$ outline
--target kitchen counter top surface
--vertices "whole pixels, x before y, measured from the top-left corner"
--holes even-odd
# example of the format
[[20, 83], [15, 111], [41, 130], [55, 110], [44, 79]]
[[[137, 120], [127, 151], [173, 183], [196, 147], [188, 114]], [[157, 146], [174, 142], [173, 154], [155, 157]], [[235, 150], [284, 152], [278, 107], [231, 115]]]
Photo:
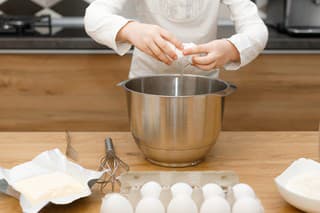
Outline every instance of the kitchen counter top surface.
[[[231, 170], [236, 172], [240, 176], [240, 181], [251, 185], [255, 190], [264, 205], [266, 212], [289, 213], [300, 212], [285, 202], [280, 196], [276, 189], [273, 179], [283, 171], [293, 161], [301, 157], [314, 159], [318, 159], [318, 132], [222, 132], [219, 137], [218, 142], [209, 154], [206, 160], [197, 166], [188, 168], [176, 169], [178, 171]], [[131, 171], [152, 170], [175, 170], [153, 165], [145, 160], [135, 144], [130, 133], [126, 132], [71, 132], [71, 142], [65, 150], [78, 163], [85, 167], [92, 169], [96, 169], [99, 164], [99, 159], [103, 156], [104, 150], [104, 138], [108, 136], [113, 138], [116, 151], [119, 157], [130, 165]], [[37, 148], [40, 140], [45, 144], [52, 144], [46, 149], [51, 149], [53, 144], [63, 150], [67, 144], [64, 132], [37, 133], [25, 132], [17, 132], [15, 133], [0, 133], [0, 166], [9, 168], [21, 162], [30, 160], [39, 152], [43, 150]], [[70, 213], [75, 212], [99, 212], [102, 194], [95, 188], [94, 193], [89, 198], [85, 198], [68, 205], [63, 206], [49, 205], [40, 212], [66, 212]], [[6, 195], [0, 194], [0, 206], [1, 212], [20, 212], [19, 201]]]
[[[16, 50], [34, 50], [43, 51], [47, 50], [58, 51], [74, 51], [98, 53], [100, 52], [105, 53], [115, 53], [112, 50], [95, 42], [87, 36], [83, 29], [79, 28], [80, 29], [65, 29], [51, 37], [0, 37], [0, 52], [6, 53], [7, 52], [13, 52]], [[316, 51], [320, 52], [320, 36], [316, 37], [293, 37], [284, 33], [280, 33], [271, 27], [269, 30], [269, 39], [265, 53], [270, 52], [294, 52], [305, 51], [312, 52]], [[218, 37], [221, 38], [231, 36], [234, 32], [233, 26], [220, 26], [218, 29]]]

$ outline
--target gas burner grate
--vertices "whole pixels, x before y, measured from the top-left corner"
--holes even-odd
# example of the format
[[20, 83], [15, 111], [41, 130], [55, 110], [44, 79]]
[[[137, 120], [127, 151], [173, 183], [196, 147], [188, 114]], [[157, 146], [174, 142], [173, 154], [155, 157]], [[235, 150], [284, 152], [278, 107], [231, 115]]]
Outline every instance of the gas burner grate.
[[48, 36], [52, 35], [52, 28], [51, 17], [50, 15], [32, 16], [14, 16], [0, 15], [0, 36], [7, 36], [11, 35], [20, 36]]

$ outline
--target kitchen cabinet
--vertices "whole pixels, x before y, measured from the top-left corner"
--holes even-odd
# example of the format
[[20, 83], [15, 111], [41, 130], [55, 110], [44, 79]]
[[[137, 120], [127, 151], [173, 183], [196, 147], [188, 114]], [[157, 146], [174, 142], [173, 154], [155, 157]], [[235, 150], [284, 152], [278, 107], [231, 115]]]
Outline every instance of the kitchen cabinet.
[[128, 129], [125, 97], [122, 90], [115, 85], [121, 80], [127, 79], [127, 71], [129, 68], [129, 57], [120, 57], [108, 55], [0, 55], [0, 61], [1, 65], [0, 70], [0, 94], [1, 98], [0, 111], [0, 130], [63, 130], [67, 129], [78, 130], [124, 130]]
[[223, 72], [220, 77], [225, 80], [231, 81], [238, 86], [238, 91], [231, 96], [227, 98], [226, 103], [224, 122], [224, 130], [283, 130], [290, 131], [317, 130], [319, 125], [320, 117], [320, 54], [308, 55], [296, 54], [298, 55], [282, 55], [262, 55], [251, 64], [243, 68], [238, 72]]
[[[289, 213], [300, 212], [285, 202], [280, 196], [273, 181], [290, 163], [298, 158], [303, 157], [314, 159], [318, 159], [318, 132], [246, 132], [222, 132], [215, 146], [209, 154], [204, 162], [194, 167], [175, 169], [179, 171], [231, 170], [238, 174], [241, 182], [247, 183], [253, 187], [264, 206], [266, 212]], [[103, 141], [106, 136], [112, 137], [116, 151], [119, 157], [130, 165], [131, 171], [147, 171], [158, 170], [165, 171], [170, 169], [153, 165], [145, 160], [135, 144], [130, 132], [71, 132], [71, 142], [69, 148], [72, 147], [73, 151], [77, 153], [77, 163], [89, 169], [97, 169], [101, 157], [104, 153], [104, 145]], [[32, 151], [33, 143], [38, 141], [42, 138], [43, 143], [53, 142], [52, 137], [61, 142], [63, 132], [50, 133], [46, 132], [40, 133], [17, 132], [11, 134], [11, 138], [25, 138], [25, 142], [20, 144], [23, 149], [5, 149], [11, 141], [8, 140], [8, 133], [0, 133], [0, 152], [1, 166], [9, 168], [13, 164], [3, 160], [3, 155], [9, 152], [11, 161], [18, 157], [22, 159], [23, 154]], [[88, 198], [84, 198], [66, 206], [60, 205], [49, 205], [42, 212], [46, 213], [53, 212], [84, 212], [88, 213], [93, 212], [99, 212], [102, 195], [95, 187], [93, 194]], [[20, 212], [19, 202], [14, 198], [0, 194], [0, 209], [5, 212]], [[25, 162], [33, 158], [29, 155], [24, 158]]]
[[[35, 55], [0, 55], [0, 130], [16, 131], [35, 130], [51, 130], [108, 131], [124, 131], [129, 130], [126, 108], [126, 99], [123, 91], [115, 85], [122, 80], [127, 79], [131, 59], [131, 55], [121, 57], [114, 55]], [[263, 54], [251, 64], [236, 72], [221, 72], [221, 78], [234, 83], [238, 86], [238, 90], [226, 99], [223, 130], [267, 130], [284, 130], [288, 131], [317, 130], [320, 117], [320, 54]]]

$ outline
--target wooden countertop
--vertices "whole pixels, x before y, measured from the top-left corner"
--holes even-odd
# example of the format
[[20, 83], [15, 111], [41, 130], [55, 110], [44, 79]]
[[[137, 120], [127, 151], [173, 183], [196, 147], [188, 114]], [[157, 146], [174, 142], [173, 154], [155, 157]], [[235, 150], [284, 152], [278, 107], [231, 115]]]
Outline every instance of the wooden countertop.
[[[289, 205], [279, 195], [273, 182], [273, 178], [280, 174], [293, 161], [302, 157], [318, 160], [318, 132], [222, 132], [217, 143], [205, 161], [199, 165], [191, 168], [175, 169], [179, 171], [192, 170], [233, 170], [239, 175], [240, 181], [251, 185], [255, 190], [265, 207], [266, 213], [271, 212], [283, 213], [292, 212], [300, 212]], [[40, 133], [21, 132], [17, 133], [0, 133], [0, 166], [9, 168], [17, 164], [31, 159], [39, 152], [56, 147], [71, 154], [80, 165], [92, 169], [96, 169], [99, 164], [99, 159], [103, 156], [104, 148], [103, 140], [107, 136], [112, 137], [115, 144], [116, 151], [120, 158], [129, 164], [132, 171], [151, 170], [169, 170], [171, 169], [156, 166], [151, 164], [145, 160], [134, 143], [130, 133], [124, 132], [71, 132], [72, 141], [71, 145], [66, 149], [67, 143], [63, 132]], [[91, 197], [79, 200], [69, 205], [63, 206], [49, 205], [41, 212], [66, 212], [70, 213], [75, 212], [99, 212], [102, 194], [96, 189]], [[0, 194], [0, 210], [6, 212], [21, 212], [18, 200], [5, 195]]]

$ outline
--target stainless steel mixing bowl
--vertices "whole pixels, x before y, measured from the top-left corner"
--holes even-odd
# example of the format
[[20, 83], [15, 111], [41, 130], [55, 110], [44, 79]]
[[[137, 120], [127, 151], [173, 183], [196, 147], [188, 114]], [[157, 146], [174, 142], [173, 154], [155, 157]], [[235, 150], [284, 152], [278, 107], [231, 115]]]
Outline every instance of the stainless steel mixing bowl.
[[221, 129], [222, 120], [223, 102], [223, 97], [228, 95], [237, 90], [235, 86], [224, 81], [201, 76], [189, 75], [158, 75], [154, 76], [141, 77], [124, 81], [119, 84], [126, 90], [128, 110], [131, 130], [133, 136], [137, 144], [147, 159], [153, 163], [164, 166], [173, 167], [182, 167], [195, 165], [202, 161], [215, 143]]

